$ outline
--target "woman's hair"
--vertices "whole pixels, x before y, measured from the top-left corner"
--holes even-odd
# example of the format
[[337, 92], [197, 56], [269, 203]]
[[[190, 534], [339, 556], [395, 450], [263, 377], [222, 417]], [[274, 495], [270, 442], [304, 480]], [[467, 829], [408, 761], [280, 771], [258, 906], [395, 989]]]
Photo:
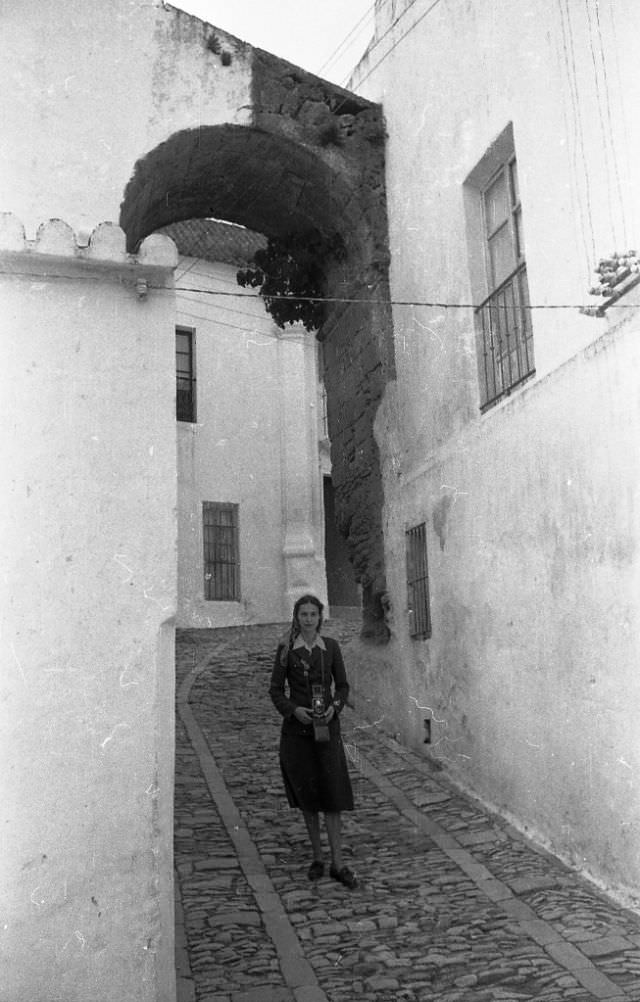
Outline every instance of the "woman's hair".
[[302, 605], [310, 603], [317, 607], [319, 612], [318, 633], [322, 625], [324, 605], [315, 595], [309, 594], [305, 594], [298, 598], [294, 605], [293, 612], [292, 621], [287, 639], [282, 643], [280, 657], [280, 661], [282, 665], [286, 665], [287, 653], [292, 650], [296, 638], [300, 632], [300, 627], [298, 621], [298, 614]]
[[296, 634], [300, 632], [298, 621], [298, 614], [302, 605], [307, 604], [312, 604], [317, 607], [319, 614], [318, 632], [322, 626], [324, 605], [315, 595], [309, 594], [305, 594], [297, 599], [294, 605], [293, 612], [293, 620], [292, 624], [296, 631]]

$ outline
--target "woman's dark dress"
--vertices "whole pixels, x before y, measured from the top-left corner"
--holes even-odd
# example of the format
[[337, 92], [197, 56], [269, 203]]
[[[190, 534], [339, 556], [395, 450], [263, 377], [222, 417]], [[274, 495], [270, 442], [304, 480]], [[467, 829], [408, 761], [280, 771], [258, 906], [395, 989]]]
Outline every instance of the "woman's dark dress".
[[[299, 640], [293, 650], [288, 651], [285, 665], [281, 664], [282, 644], [278, 647], [269, 691], [272, 701], [283, 717], [280, 746], [280, 764], [289, 805], [310, 812], [337, 812], [353, 810], [353, 795], [341, 735], [338, 714], [345, 704], [349, 691], [342, 655], [338, 643], [330, 637], [318, 637], [311, 653]], [[327, 708], [333, 701], [336, 711], [329, 725], [330, 740], [324, 743], [314, 741], [313, 726], [301, 724], [293, 713], [298, 706], [309, 708], [311, 704], [311, 685], [321, 685], [323, 667], [325, 703]], [[305, 677], [305, 664], [308, 668], [308, 681]], [[284, 691], [286, 682], [288, 686], [288, 694]], [[318, 644], [323, 643], [324, 650]]]

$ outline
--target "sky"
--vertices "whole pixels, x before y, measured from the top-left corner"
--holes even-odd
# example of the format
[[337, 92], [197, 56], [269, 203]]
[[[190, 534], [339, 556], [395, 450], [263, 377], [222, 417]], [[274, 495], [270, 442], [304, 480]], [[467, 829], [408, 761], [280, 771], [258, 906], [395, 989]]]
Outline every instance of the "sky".
[[236, 0], [170, 0], [171, 4], [236, 36], [253, 45], [266, 50], [334, 83], [344, 85], [373, 35], [374, 13], [374, 0]]

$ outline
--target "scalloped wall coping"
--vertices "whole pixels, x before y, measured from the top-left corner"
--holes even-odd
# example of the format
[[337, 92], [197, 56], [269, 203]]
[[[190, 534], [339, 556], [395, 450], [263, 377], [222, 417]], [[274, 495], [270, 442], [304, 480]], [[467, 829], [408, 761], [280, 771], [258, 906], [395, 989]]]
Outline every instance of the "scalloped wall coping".
[[39, 255], [68, 261], [125, 267], [139, 266], [174, 270], [178, 262], [178, 253], [174, 242], [166, 235], [152, 234], [143, 240], [136, 255], [126, 252], [126, 235], [120, 226], [110, 222], [103, 222], [97, 225], [89, 235], [85, 232], [77, 235], [67, 223], [59, 219], [51, 219], [41, 224], [33, 241], [27, 241], [22, 223], [13, 213], [0, 213], [0, 253]]

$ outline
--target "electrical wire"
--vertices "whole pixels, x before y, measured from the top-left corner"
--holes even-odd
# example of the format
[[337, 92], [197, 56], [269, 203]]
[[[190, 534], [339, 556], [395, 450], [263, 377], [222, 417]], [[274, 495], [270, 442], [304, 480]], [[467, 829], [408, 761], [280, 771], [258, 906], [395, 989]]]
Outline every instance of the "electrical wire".
[[[251, 312], [248, 310], [241, 310], [230, 307], [226, 307], [222, 305], [217, 305], [216, 310], [224, 312], [231, 312], [237, 316], [245, 316], [255, 320], [255, 313]], [[178, 297], [179, 302], [184, 302], [188, 304], [198, 303], [201, 302], [201, 294], [197, 292], [195, 294], [196, 298], [194, 299], [188, 297], [185, 293], [193, 291], [191, 289], [185, 290], [180, 288], [175, 290], [181, 294]]]
[[[438, 308], [445, 309], [480, 309], [478, 304], [463, 302], [454, 303], [439, 301], [380, 299], [349, 297], [305, 296], [295, 295], [274, 295], [265, 295], [266, 299], [277, 301], [319, 302], [331, 304], [359, 304]], [[521, 304], [519, 310], [582, 310], [586, 308], [592, 309], [596, 304], [570, 304]], [[203, 289], [190, 289], [190, 291], [205, 295], [224, 296], [241, 296], [247, 294]], [[173, 291], [171, 287], [155, 286], [149, 286], [157, 290]], [[638, 308], [633, 304], [628, 304], [628, 308]], [[176, 287], [175, 291], [185, 291]]]
[[[181, 279], [199, 264], [199, 262], [207, 260], [206, 256], [214, 247], [217, 241], [217, 235], [214, 234], [211, 239], [211, 242], [207, 245], [203, 254], [195, 258], [184, 270], [179, 277]], [[239, 225], [223, 220], [214, 219], [214, 223], [221, 223], [225, 225], [235, 226]], [[187, 255], [181, 255], [181, 259], [187, 258]]]
[[[385, 298], [280, 295], [267, 295], [265, 299], [334, 304], [364, 304], [381, 306], [416, 307], [447, 309], [463, 309], [478, 310], [481, 304], [466, 302], [449, 302], [434, 300], [405, 300]], [[186, 292], [212, 296], [242, 298], [252, 294], [247, 292], [236, 292], [167, 285], [158, 285], [148, 284], [150, 290], [169, 293], [173, 295], [177, 292]], [[0, 275], [38, 279], [40, 282], [47, 280], [87, 281], [95, 283], [95, 277], [69, 274], [46, 275], [41, 272], [30, 272], [7, 269], [0, 269]], [[540, 304], [521, 304], [519, 310], [592, 310], [601, 304], [595, 303], [563, 303], [555, 304], [544, 303]], [[638, 309], [637, 304], [628, 304], [612, 303], [605, 309]]]
[[[621, 212], [621, 222], [623, 230], [623, 236], [624, 246], [628, 243], [627, 238], [623, 194], [617, 153], [613, 137], [613, 124], [610, 95], [610, 91], [602, 31], [598, 1], [596, 0], [595, 8], [600, 54], [604, 84], [605, 104], [609, 128], [609, 139], [614, 167], [614, 172]], [[611, 10], [611, 17], [614, 17], [613, 10]]]
[[347, 45], [352, 36], [359, 30], [365, 21], [369, 20], [375, 9], [375, 4], [372, 4], [365, 12], [356, 24], [351, 30], [343, 39], [322, 65], [316, 72], [318, 76], [333, 62]]
[[[602, 139], [602, 151], [605, 169], [605, 174], [608, 179], [612, 175], [612, 170], [609, 160], [609, 137], [605, 126], [600, 86], [599, 75], [593, 36], [593, 26], [589, 0], [585, 0], [585, 9], [589, 35], [589, 43], [597, 108]], [[606, 184], [606, 193], [610, 223], [614, 246], [620, 246], [615, 223], [615, 217], [613, 209], [611, 185]], [[611, 152], [615, 164], [615, 150], [611, 136]], [[604, 61], [604, 53], [602, 55]]]
[[[380, 36], [380, 37], [373, 40], [369, 49], [369, 53], [373, 52], [393, 30], [396, 26], [415, 4], [418, 0], [411, 0], [407, 7], [395, 18], [389, 26]], [[440, 1], [436, 0], [436, 3]]]
[[[278, 342], [285, 339], [285, 332], [281, 333], [270, 330], [257, 329], [256, 327], [252, 328], [247, 325], [242, 326], [225, 321], [195, 313], [191, 313], [183, 310], [178, 310], [178, 316], [179, 320], [186, 318], [193, 320], [198, 320], [210, 323], [216, 328], [222, 327], [242, 331], [246, 336], [257, 337], [264, 339], [260, 343], [266, 346], [268, 342], [274, 341]], [[306, 343], [306, 335], [293, 333], [286, 331], [286, 343], [302, 344]], [[253, 345], [259, 342], [252, 341]]]
[[[442, 0], [435, 0], [416, 20], [389, 48], [375, 64], [370, 68], [366, 74], [357, 80], [357, 86], [360, 87], [385, 60], [395, 49]], [[408, 7], [402, 12], [382, 35], [371, 44], [366, 55], [369, 56], [393, 30], [400, 21], [411, 9], [418, 0], [412, 0]], [[346, 83], [350, 79], [351, 75], [343, 82]]]
[[[584, 132], [581, 111], [581, 93], [578, 81], [578, 77], [575, 52], [574, 37], [569, 0], [558, 0], [560, 8], [566, 73], [572, 98], [576, 141], [574, 148], [574, 166], [576, 177], [578, 173], [577, 157], [579, 152], [581, 159], [582, 172], [584, 176], [584, 195], [586, 212], [585, 216], [588, 223], [588, 235], [590, 239], [592, 261], [597, 259], [595, 235], [593, 225], [591, 198], [591, 187], [586, 153]], [[587, 236], [586, 231], [583, 238], [587, 244]], [[566, 15], [566, 29], [564, 17]]]
[[[578, 141], [581, 147], [585, 178], [587, 211], [593, 254], [595, 259], [595, 238], [591, 213], [591, 196], [584, 144], [584, 138], [579, 108], [579, 98], [572, 28], [568, 0], [564, 0], [567, 20], [567, 35], [563, 15], [562, 0], [558, 0], [564, 44], [565, 64], [573, 106], [574, 122], [577, 126], [576, 143], [574, 147], [574, 160]], [[313, 302], [356, 303], [385, 303], [390, 305], [477, 309], [476, 304], [408, 301], [328, 298], [322, 297], [303, 297], [271, 296], [270, 299], [294, 299]], [[371, 75], [394, 50], [431, 12], [441, 1], [435, 0], [389, 48], [358, 82], [358, 86], [365, 82]], [[368, 56], [377, 48], [415, 4], [418, 0], [412, 0], [409, 4], [378, 39], [374, 40], [368, 50]], [[593, 303], [587, 306], [571, 304], [528, 304], [522, 309], [594, 309]], [[605, 77], [606, 107], [611, 124], [611, 113], [599, 14], [596, 6], [601, 55]], [[320, 73], [370, 14], [374, 7], [369, 8], [321, 68]], [[184, 277], [203, 258], [197, 258], [180, 277]], [[615, 163], [619, 194], [622, 199], [619, 172]], [[208, 290], [189, 290], [204, 294], [215, 294]], [[591, 37], [592, 56], [596, 72], [593, 42]], [[602, 123], [602, 112], [600, 108], [600, 95], [598, 91], [598, 104]], [[610, 304], [618, 308], [624, 308], [626, 304]], [[591, 36], [591, 20], [589, 16], [589, 27]], [[573, 75], [570, 71], [570, 60], [572, 64]], [[611, 148], [615, 161], [615, 149]], [[336, 110], [336, 115], [340, 109], [340, 104]], [[225, 293], [231, 296], [238, 293]]]

